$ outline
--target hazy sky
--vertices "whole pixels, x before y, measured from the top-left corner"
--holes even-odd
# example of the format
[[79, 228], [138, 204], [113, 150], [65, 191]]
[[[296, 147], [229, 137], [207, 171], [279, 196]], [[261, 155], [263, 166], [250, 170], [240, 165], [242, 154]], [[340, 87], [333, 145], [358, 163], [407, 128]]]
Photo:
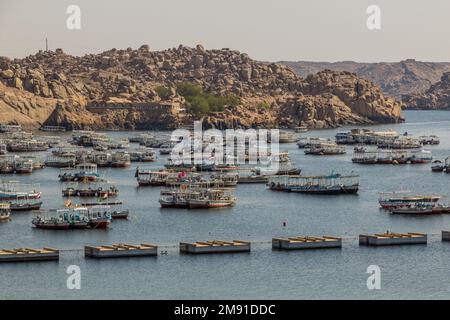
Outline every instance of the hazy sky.
[[[193, 46], [201, 42], [207, 49], [227, 47], [248, 53], [255, 59], [271, 61], [284, 60], [338, 61], [343, 60], [372, 61], [397, 61], [408, 58], [430, 61], [450, 61], [450, 0], [444, 0], [300, 0], [91, 0], [0, 0], [0, 55], [11, 57], [23, 57], [45, 47], [45, 37], [49, 37], [49, 49], [62, 48], [68, 53], [78, 55], [100, 52], [112, 48], [138, 47], [143, 44], [149, 44], [152, 50], [161, 50], [181, 44]], [[366, 26], [366, 8], [373, 3], [381, 8], [381, 30], [369, 31]], [[67, 15], [66, 10], [71, 3], [81, 7], [81, 30], [68, 30], [66, 26]]]

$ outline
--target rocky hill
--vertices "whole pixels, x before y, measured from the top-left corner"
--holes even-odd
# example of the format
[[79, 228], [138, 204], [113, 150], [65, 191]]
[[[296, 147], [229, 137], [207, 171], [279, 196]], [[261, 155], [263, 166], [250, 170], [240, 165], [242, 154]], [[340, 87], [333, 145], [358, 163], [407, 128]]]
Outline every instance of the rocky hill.
[[[303, 124], [315, 128], [332, 127], [344, 124], [353, 124], [402, 121], [400, 103], [383, 95], [379, 87], [349, 72], [323, 71], [313, 76], [302, 78], [284, 64], [269, 64], [252, 60], [247, 54], [228, 49], [206, 50], [199, 44], [195, 49], [183, 46], [162, 51], [150, 51], [146, 44], [138, 49], [111, 50], [98, 54], [91, 54], [81, 57], [71, 56], [58, 49], [54, 52], [42, 51], [22, 59], [0, 58], [0, 122], [9, 122], [37, 126], [44, 124], [65, 126], [69, 128], [124, 129], [174, 128], [184, 125], [194, 119], [203, 119], [206, 126], [215, 126], [220, 128], [241, 127], [292, 127]], [[179, 83], [191, 83], [203, 90], [202, 96], [188, 99], [179, 89]], [[233, 101], [230, 105], [216, 105], [218, 100], [221, 104]], [[215, 109], [210, 109], [205, 103], [212, 103]]]
[[402, 98], [405, 104], [408, 109], [450, 109], [450, 72], [443, 74], [440, 81], [431, 86], [429, 89], [421, 93], [417, 93], [408, 95], [404, 95]]
[[391, 63], [359, 63], [350, 61], [336, 62], [332, 63], [328, 62], [309, 62], [305, 61], [291, 62], [281, 62], [292, 68], [296, 73], [302, 77], [327, 69], [337, 71], [347, 71], [355, 73], [361, 77], [369, 80], [380, 86], [383, 92], [392, 97], [399, 99], [404, 95], [416, 93], [425, 91], [433, 84], [439, 81], [443, 73], [450, 71], [450, 63], [445, 62], [443, 63], [423, 62], [412, 59]]

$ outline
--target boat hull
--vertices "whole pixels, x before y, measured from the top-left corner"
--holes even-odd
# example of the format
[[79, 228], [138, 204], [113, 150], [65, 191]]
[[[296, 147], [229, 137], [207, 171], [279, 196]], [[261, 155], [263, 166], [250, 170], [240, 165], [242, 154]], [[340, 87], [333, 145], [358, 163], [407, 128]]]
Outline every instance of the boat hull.
[[234, 205], [234, 202], [218, 201], [189, 201], [189, 208], [192, 209], [200, 209], [217, 208], [230, 207]]
[[38, 210], [41, 208], [42, 204], [42, 202], [37, 202], [39, 203], [23, 204], [11, 204], [10, 206], [10, 210], [13, 211], [27, 211]]

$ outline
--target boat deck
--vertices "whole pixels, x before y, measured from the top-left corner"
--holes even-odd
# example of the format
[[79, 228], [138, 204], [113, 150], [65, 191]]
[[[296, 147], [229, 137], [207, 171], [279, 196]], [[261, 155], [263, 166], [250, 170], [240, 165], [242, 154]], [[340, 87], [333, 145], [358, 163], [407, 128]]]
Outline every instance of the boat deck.
[[0, 262], [17, 262], [40, 261], [44, 261], [59, 260], [59, 250], [45, 247], [41, 249], [23, 248], [13, 249], [0, 249]]
[[247, 241], [236, 240], [230, 241], [215, 240], [211, 241], [199, 241], [192, 243], [180, 242], [180, 252], [183, 253], [193, 254], [220, 253], [229, 253], [246, 252], [250, 252], [251, 248], [251, 243]]
[[157, 256], [157, 252], [158, 248], [156, 245], [148, 244], [133, 245], [129, 244], [111, 244], [113, 245], [93, 246], [85, 246], [85, 257], [102, 258], [132, 257], [153, 256]]
[[296, 250], [313, 249], [336, 248], [342, 248], [342, 239], [338, 237], [330, 236], [317, 237], [309, 236], [296, 236], [298, 237], [278, 238], [272, 238], [272, 248], [280, 250]]
[[365, 235], [363, 234], [359, 235], [359, 244], [369, 246], [381, 246], [402, 245], [427, 244], [427, 234], [419, 233], [405, 233], [407, 234], [399, 233], [394, 233], [388, 232], [390, 233], [376, 234]]

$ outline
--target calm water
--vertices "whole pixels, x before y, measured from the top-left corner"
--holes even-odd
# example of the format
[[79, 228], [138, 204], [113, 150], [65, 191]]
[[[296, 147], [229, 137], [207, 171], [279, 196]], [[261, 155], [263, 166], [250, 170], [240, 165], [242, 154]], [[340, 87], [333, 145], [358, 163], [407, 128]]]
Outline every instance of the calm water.
[[[351, 146], [347, 155], [326, 157], [305, 156], [294, 144], [286, 144], [281, 149], [289, 149], [292, 160], [303, 169], [303, 174], [324, 174], [333, 170], [360, 173], [361, 188], [358, 196], [319, 196], [271, 192], [262, 185], [238, 185], [236, 193], [238, 198], [237, 205], [231, 209], [209, 210], [160, 209], [158, 204], [159, 188], [137, 188], [134, 173], [136, 165], [128, 169], [104, 170], [106, 178], [117, 183], [121, 198], [132, 212], [129, 221], [115, 221], [109, 230], [56, 232], [31, 229], [32, 213], [14, 213], [11, 222], [0, 224], [0, 248], [47, 246], [70, 250], [62, 252], [60, 262], [0, 264], [0, 299], [24, 298], [29, 299], [55, 298], [108, 299], [122, 298], [167, 299], [335, 299], [450, 298], [450, 244], [440, 242], [440, 230], [450, 229], [450, 216], [422, 217], [392, 216], [378, 209], [377, 192], [402, 189], [425, 193], [449, 194], [449, 175], [432, 173], [429, 165], [381, 166], [364, 166], [351, 164]], [[441, 145], [429, 147], [435, 157], [445, 157], [450, 154], [450, 112], [431, 111], [404, 112], [408, 123], [371, 127], [376, 130], [390, 128], [415, 135], [436, 134], [441, 138]], [[167, 246], [168, 254], [153, 258], [102, 260], [85, 260], [81, 248], [86, 244], [109, 244], [119, 242], [138, 243], [147, 242]], [[271, 237], [287, 235], [323, 235], [324, 233], [346, 237], [341, 250], [298, 252], [272, 252], [270, 243]], [[177, 242], [211, 239], [242, 239], [255, 241], [250, 254], [191, 256], [178, 254]], [[399, 232], [425, 232], [431, 234], [428, 246], [374, 248], [358, 247], [356, 236], [365, 232], [382, 232], [388, 229]], [[4, 178], [40, 183], [46, 209], [62, 207], [61, 185], [57, 180], [59, 169], [46, 168], [29, 176], [8, 176]], [[82, 275], [81, 290], [68, 290], [66, 286], [66, 267], [73, 264], [80, 266]], [[368, 290], [366, 269], [371, 263], [381, 267], [381, 290]], [[303, 135], [333, 137], [338, 130], [318, 130]], [[152, 166], [159, 167], [165, 162], [165, 157], [160, 157]], [[133, 133], [113, 132], [112, 136], [127, 136]]]

